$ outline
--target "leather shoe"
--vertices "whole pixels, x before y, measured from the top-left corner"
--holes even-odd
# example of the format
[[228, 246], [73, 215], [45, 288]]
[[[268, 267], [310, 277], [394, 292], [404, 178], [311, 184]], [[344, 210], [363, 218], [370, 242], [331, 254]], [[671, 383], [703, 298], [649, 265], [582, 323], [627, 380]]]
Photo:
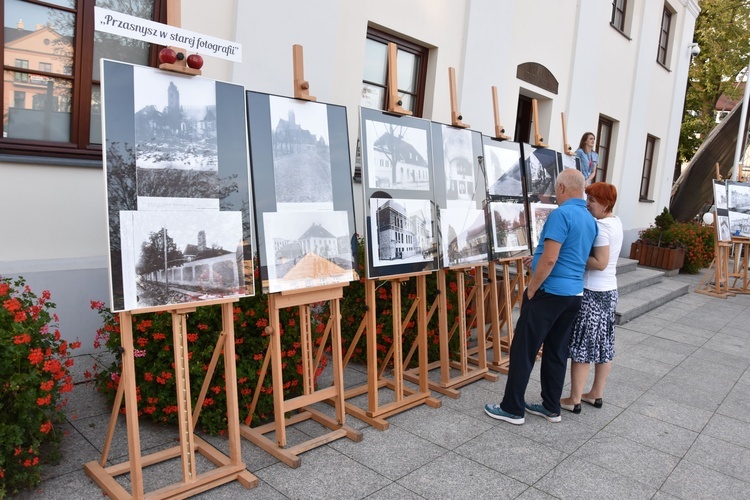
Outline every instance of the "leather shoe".
[[596, 408], [600, 408], [603, 406], [603, 402], [602, 398], [593, 399], [591, 398], [586, 398], [582, 397], [581, 400], [595, 407]]
[[561, 403], [560, 404], [561, 408], [575, 414], [580, 414], [581, 412], [581, 404], [569, 405]]

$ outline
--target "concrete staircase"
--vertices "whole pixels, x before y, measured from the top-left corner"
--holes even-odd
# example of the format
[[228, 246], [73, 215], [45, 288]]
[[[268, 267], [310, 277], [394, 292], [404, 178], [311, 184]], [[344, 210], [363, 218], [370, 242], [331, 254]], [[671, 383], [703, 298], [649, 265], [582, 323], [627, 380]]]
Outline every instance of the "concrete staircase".
[[621, 325], [680, 296], [687, 294], [689, 289], [688, 284], [672, 280], [664, 280], [665, 275], [673, 275], [677, 272], [659, 270], [638, 266], [636, 260], [619, 258], [617, 268], [617, 275], [619, 296], [616, 313], [616, 324]]

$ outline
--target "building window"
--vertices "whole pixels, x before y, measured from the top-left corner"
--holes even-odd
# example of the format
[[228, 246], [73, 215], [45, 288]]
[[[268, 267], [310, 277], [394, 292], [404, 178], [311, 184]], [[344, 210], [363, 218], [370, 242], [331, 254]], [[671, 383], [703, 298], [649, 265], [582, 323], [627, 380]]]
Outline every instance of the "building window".
[[669, 55], [669, 42], [672, 13], [665, 5], [663, 12], [660, 31], [659, 44], [657, 56], [657, 62], [666, 68]]
[[627, 4], [627, 0], [613, 0], [612, 5], [611, 21], [611, 25], [620, 32], [625, 33], [626, 29], [626, 20]]
[[597, 165], [597, 172], [594, 181], [606, 181], [608, 173], [608, 166], [609, 162], [613, 131], [613, 122], [606, 118], [600, 116], [599, 119], [596, 137], [597, 137], [597, 145], [596, 149], [599, 156], [599, 161]]
[[652, 172], [653, 161], [655, 156], [656, 146], [657, 139], [651, 135], [647, 135], [646, 145], [644, 157], [639, 200], [649, 200], [649, 194]]
[[13, 98], [13, 107], [16, 108], [25, 108], [26, 93], [22, 91], [14, 91]]
[[372, 28], [368, 28], [365, 50], [364, 72], [361, 99], [361, 106], [385, 110], [387, 106], [387, 46], [389, 42], [394, 42], [397, 46], [398, 93], [402, 98], [402, 107], [410, 111], [416, 116], [422, 116], [427, 63], [428, 49], [419, 45]]
[[[4, 0], [3, 24], [4, 51], [1, 57], [4, 71], [3, 85], [3, 133], [0, 139], [0, 153], [96, 159], [101, 159], [101, 129], [99, 75], [99, 62], [102, 57], [144, 65], [156, 63], [156, 49], [141, 41], [94, 31], [94, 7], [98, 5], [108, 9], [147, 19], [166, 20], [166, 0], [80, 0], [73, 2], [30, 0]], [[30, 97], [31, 106], [24, 109], [13, 106], [9, 99], [18, 89], [19, 84]]]

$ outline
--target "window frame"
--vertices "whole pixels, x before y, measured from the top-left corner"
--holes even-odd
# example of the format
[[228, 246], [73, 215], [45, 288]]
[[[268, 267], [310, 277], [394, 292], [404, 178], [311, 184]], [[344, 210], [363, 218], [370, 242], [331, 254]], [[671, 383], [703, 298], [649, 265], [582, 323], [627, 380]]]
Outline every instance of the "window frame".
[[[615, 29], [621, 33], [627, 36], [625, 29], [626, 28], [627, 4], [627, 0], [612, 0], [612, 9], [610, 21], [610, 25]], [[618, 26], [616, 22], [616, 16], [619, 12], [621, 21]], [[619, 3], [622, 7], [617, 7]]]
[[[413, 116], [418, 117], [423, 117], [426, 81], [427, 65], [429, 53], [429, 48], [407, 40], [400, 37], [372, 27], [368, 27], [366, 38], [378, 42], [387, 44], [391, 42], [397, 44], [397, 49], [406, 52], [416, 55], [420, 58], [417, 70], [417, 75], [416, 88], [415, 92], [408, 92], [401, 89], [396, 89], [399, 94], [407, 94], [412, 96], [414, 103]], [[387, 91], [387, 86], [380, 83], [367, 80], [363, 78], [362, 83], [381, 88]], [[386, 83], [388, 79], [387, 69], [386, 71]], [[387, 106], [387, 93], [386, 100], [385, 106]]]
[[[30, 156], [64, 158], [101, 161], [102, 145], [90, 143], [91, 101], [93, 83], [94, 43], [95, 26], [94, 21], [96, 0], [79, 0], [74, 8], [47, 3], [42, 0], [22, 0], [26, 3], [75, 14], [73, 53], [73, 73], [65, 78], [57, 74], [50, 74], [31, 68], [19, 68], [5, 63], [5, 44], [0, 55], [0, 65], [4, 71], [28, 75], [37, 74], [70, 80], [72, 87], [71, 95], [70, 142], [65, 142], [8, 138], [0, 137], [0, 156]], [[167, 18], [167, 0], [154, 0], [154, 21], [165, 22]], [[158, 62], [158, 51], [163, 47], [151, 44], [148, 59], [148, 66], [156, 66]], [[3, 7], [0, 11], [0, 21], [4, 34], [5, 24], [5, 11]], [[0, 83], [0, 95], [5, 95], [5, 77]]]
[[647, 134], [641, 179], [639, 195], [639, 201], [651, 201], [649, 197], [651, 178], [653, 171], [653, 164], [656, 153], [658, 138], [649, 134]]
[[[674, 14], [669, 7], [665, 4], [662, 12], [662, 16], [660, 24], [659, 39], [657, 50], [656, 62], [665, 68], [669, 68], [668, 64], [671, 54], [670, 39], [672, 28], [672, 19]], [[667, 25], [665, 29], [665, 18], [667, 21]]]
[[[596, 139], [597, 141], [596, 149], [599, 157], [599, 161], [597, 165], [597, 172], [594, 179], [595, 182], [601, 181], [606, 182], [608, 174], [608, 168], [614, 130], [614, 121], [611, 120], [600, 115], [597, 127]], [[602, 138], [606, 134], [602, 134], [602, 130], [606, 127], [608, 130], [607, 136], [607, 143], [602, 143]]]

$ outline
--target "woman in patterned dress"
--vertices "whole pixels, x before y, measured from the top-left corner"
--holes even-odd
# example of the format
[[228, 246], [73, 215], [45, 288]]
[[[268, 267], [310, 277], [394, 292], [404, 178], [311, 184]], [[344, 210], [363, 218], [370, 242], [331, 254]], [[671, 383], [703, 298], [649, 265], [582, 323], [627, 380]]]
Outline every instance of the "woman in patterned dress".
[[[623, 232], [621, 220], [612, 213], [617, 197], [617, 190], [612, 184], [597, 182], [586, 188], [588, 210], [596, 218], [599, 232], [587, 262], [584, 277], [584, 292], [581, 308], [572, 328], [569, 347], [569, 356], [572, 360], [571, 369], [571, 385], [569, 397], [561, 399], [561, 408], [579, 414], [581, 410], [581, 400], [598, 408], [602, 407], [602, 395], [611, 367], [610, 362], [614, 356], [615, 311], [618, 297], [616, 275], [616, 267], [623, 240]], [[589, 392], [582, 394], [589, 370], [590, 363], [595, 363], [595, 376], [593, 384]]]

